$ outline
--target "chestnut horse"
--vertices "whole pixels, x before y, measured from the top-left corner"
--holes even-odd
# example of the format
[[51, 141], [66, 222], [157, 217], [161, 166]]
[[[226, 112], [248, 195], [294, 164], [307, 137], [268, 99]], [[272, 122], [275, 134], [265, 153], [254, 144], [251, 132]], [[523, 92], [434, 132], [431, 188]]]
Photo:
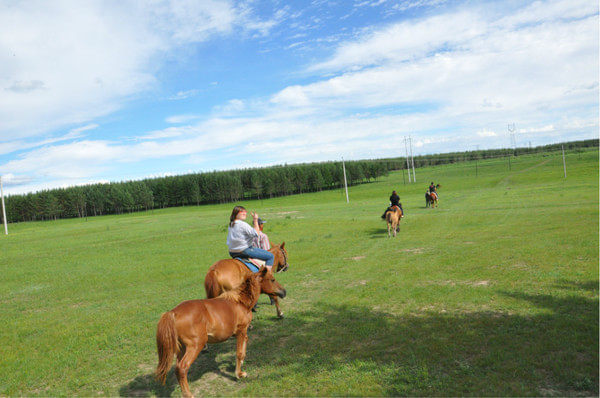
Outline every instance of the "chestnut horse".
[[399, 224], [401, 219], [402, 213], [399, 207], [393, 206], [391, 210], [386, 213], [386, 220], [388, 231], [388, 237], [392, 237], [391, 232], [393, 229], [393, 236], [396, 237], [397, 232], [399, 229]]
[[[425, 195], [426, 203], [426, 207], [430, 207], [435, 208], [436, 205], [437, 207], [438, 201], [438, 196], [437, 192], [431, 192], [427, 190]], [[440, 188], [441, 184], [438, 183], [436, 186], [436, 190]]]
[[271, 271], [264, 267], [255, 273], [250, 273], [236, 289], [224, 293], [217, 298], [185, 301], [162, 315], [158, 323], [156, 337], [159, 361], [156, 372], [156, 377], [161, 383], [165, 384], [167, 374], [172, 364], [173, 356], [177, 356], [175, 372], [184, 397], [192, 397], [187, 378], [188, 370], [203, 348], [208, 343], [220, 343], [235, 335], [237, 339], [237, 348], [235, 376], [239, 379], [248, 376], [241, 369], [246, 353], [246, 349], [248, 340], [247, 331], [253, 316], [251, 311], [258, 300], [261, 290], [267, 293], [285, 295], [285, 290], [272, 283], [274, 279]]
[[[252, 271], [240, 261], [235, 259], [224, 259], [213, 264], [209, 269], [206, 275], [204, 283], [207, 298], [211, 298], [216, 297], [225, 291], [232, 290], [242, 282]], [[287, 270], [289, 266], [287, 259], [287, 251], [285, 248], [285, 241], [280, 245], [273, 245], [269, 251], [274, 255], [273, 271], [282, 272]], [[264, 290], [261, 292], [268, 295], [272, 298], [275, 305], [278, 318], [283, 318], [283, 314], [279, 305], [278, 296], [282, 298], [286, 295], [271, 294]]]
[[427, 196], [427, 203], [432, 207], [430, 208], [434, 208], [437, 206], [438, 202], [438, 196], [436, 192], [430, 192], [426, 194]]

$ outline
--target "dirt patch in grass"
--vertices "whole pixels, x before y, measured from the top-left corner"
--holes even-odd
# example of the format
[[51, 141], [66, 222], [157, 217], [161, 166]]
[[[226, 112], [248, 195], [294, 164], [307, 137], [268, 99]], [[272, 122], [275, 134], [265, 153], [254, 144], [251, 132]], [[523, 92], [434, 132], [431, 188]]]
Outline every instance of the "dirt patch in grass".
[[464, 286], [481, 287], [485, 287], [491, 285], [491, 281], [487, 280], [475, 281], [461, 281], [448, 280], [444, 281], [430, 281], [423, 283], [427, 285], [450, 286]]
[[279, 212], [273, 213], [272, 214], [277, 217], [281, 217], [290, 216], [290, 215], [300, 213], [297, 211], [287, 211], [283, 212]]
[[357, 286], [363, 286], [367, 284], [367, 280], [358, 280], [360, 281], [355, 281], [347, 285], [348, 288], [356, 287]]
[[409, 253], [420, 254], [424, 253], [425, 249], [426, 248], [409, 248], [401, 250], [401, 252]]

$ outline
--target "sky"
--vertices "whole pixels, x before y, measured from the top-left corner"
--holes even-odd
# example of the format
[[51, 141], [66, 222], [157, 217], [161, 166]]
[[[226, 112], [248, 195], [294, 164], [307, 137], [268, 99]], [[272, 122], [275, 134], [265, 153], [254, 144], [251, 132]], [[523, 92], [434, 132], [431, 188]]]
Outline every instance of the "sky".
[[371, 159], [405, 156], [409, 136], [413, 155], [541, 145], [594, 138], [599, 136], [599, 2], [588, 0], [495, 1], [477, 0], [142, 0], [4, 0], [0, 2], [0, 173], [5, 194], [18, 194], [95, 183], [126, 181], [191, 173], [327, 161]]

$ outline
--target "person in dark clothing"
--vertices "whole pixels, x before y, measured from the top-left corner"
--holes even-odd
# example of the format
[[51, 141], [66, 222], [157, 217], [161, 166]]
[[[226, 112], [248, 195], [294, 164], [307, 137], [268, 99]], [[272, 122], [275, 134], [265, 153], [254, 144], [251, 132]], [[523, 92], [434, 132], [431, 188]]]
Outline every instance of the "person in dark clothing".
[[[439, 200], [439, 193], [437, 191], [437, 186], [433, 184], [435, 183], [433, 182], [432, 181], [429, 187], [429, 193], [434, 192], [435, 192], [438, 197]], [[438, 185], [439, 187], [439, 184]]]
[[396, 191], [394, 190], [391, 195], [389, 199], [390, 201], [390, 206], [389, 206], [381, 217], [383, 219], [385, 219], [387, 212], [391, 210], [393, 206], [398, 206], [402, 212], [402, 216], [400, 217], [404, 217], [404, 213], [401, 202], [400, 203], [400, 198]]

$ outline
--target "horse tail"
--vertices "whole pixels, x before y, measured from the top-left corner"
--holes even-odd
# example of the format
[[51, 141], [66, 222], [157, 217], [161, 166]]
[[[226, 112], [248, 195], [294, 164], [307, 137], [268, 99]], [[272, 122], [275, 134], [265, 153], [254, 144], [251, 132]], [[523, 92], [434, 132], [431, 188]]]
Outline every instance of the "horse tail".
[[207, 298], [214, 298], [220, 295], [222, 291], [221, 287], [218, 282], [214, 270], [210, 270], [207, 274], [205, 278], [204, 285]]
[[180, 345], [178, 341], [178, 335], [175, 327], [174, 314], [171, 310], [163, 314], [158, 322], [156, 339], [158, 352], [158, 357], [159, 361], [157, 367], [155, 375], [156, 379], [162, 384], [165, 384], [167, 374], [171, 366], [174, 355], [178, 355], [180, 351]]

